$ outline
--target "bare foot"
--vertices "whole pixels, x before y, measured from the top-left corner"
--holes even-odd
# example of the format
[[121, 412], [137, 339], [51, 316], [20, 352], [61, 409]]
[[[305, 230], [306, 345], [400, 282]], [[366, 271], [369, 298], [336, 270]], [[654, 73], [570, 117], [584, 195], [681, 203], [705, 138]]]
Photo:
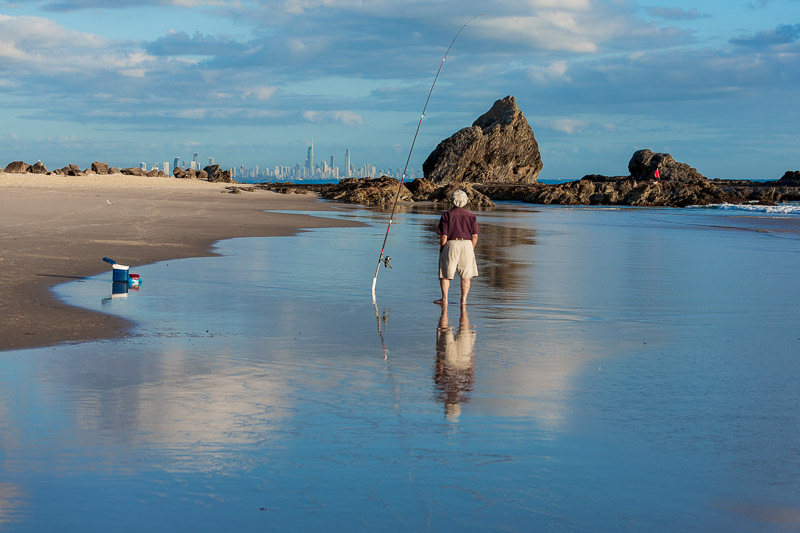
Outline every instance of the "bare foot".
[[443, 305], [447, 305], [447, 299], [439, 299], [437, 300], [436, 300], [432, 303]]

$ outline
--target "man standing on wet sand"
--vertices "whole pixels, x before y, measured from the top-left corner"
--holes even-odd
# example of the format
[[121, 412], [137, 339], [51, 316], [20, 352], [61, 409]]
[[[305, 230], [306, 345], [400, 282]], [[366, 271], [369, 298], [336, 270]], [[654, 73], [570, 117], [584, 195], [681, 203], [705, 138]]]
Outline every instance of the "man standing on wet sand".
[[436, 231], [440, 236], [439, 277], [442, 296], [433, 302], [438, 304], [447, 305], [450, 280], [454, 279], [456, 272], [459, 276], [461, 288], [461, 306], [466, 305], [468, 295], [470, 288], [471, 278], [478, 275], [477, 266], [474, 253], [474, 249], [477, 243], [479, 230], [475, 214], [463, 208], [468, 204], [467, 194], [461, 190], [457, 190], [451, 195], [451, 200], [455, 207], [442, 214]]

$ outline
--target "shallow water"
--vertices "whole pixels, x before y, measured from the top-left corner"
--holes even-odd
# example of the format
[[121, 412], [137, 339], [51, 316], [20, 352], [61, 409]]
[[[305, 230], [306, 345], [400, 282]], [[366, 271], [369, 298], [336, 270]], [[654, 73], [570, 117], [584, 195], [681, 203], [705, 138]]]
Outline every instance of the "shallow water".
[[60, 286], [58, 295], [73, 304], [130, 317], [139, 323], [128, 339], [0, 353], [0, 530], [34, 530], [312, 530], [654, 530], [785, 531], [800, 529], [800, 310], [800, 217], [712, 210], [549, 208], [509, 204], [478, 214], [482, 232], [478, 248], [480, 276], [474, 280], [466, 314], [453, 304], [445, 313], [431, 301], [438, 296], [436, 211], [414, 210], [396, 215], [387, 247], [393, 269], [380, 269], [374, 306], [369, 291], [388, 214], [375, 211], [342, 211], [338, 216], [367, 221], [366, 227], [322, 229], [287, 238], [237, 239], [218, 244], [222, 257], [173, 261], [132, 269], [143, 277], [140, 290], [112, 297], [110, 274]]

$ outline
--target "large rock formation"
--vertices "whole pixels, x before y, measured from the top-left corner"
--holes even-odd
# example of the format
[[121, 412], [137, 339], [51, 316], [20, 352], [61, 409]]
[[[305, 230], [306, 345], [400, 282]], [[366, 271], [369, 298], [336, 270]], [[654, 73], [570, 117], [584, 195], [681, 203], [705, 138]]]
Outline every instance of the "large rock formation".
[[78, 165], [74, 164], [69, 164], [61, 169], [61, 174], [68, 176], [72, 176], [76, 177], [85, 175]]
[[93, 172], [103, 175], [104, 174], [109, 174], [109, 165], [105, 163], [96, 161], [91, 164], [91, 168]]
[[382, 205], [391, 205], [394, 201], [399, 189], [399, 200], [405, 202], [413, 201], [411, 192], [404, 186], [399, 185], [398, 179], [383, 176], [375, 179], [367, 179], [350, 178], [342, 180], [332, 189], [321, 194], [323, 198], [367, 205], [373, 204]]
[[410, 203], [417, 201], [448, 202], [453, 190], [462, 189], [467, 193], [470, 207], [485, 207], [495, 205], [490, 199], [469, 184], [451, 184], [444, 186], [435, 186], [427, 179], [416, 179], [407, 185], [400, 186], [399, 180], [385, 176], [373, 179], [367, 178], [348, 178], [334, 184], [260, 183], [257, 188], [267, 189], [286, 194], [314, 192], [326, 199], [369, 205], [392, 206], [399, 191], [399, 202]]
[[638, 181], [628, 177], [599, 180], [595, 175], [579, 180], [561, 184], [541, 184], [513, 186], [494, 184], [476, 184], [475, 188], [494, 200], [515, 201], [548, 205], [608, 205], [685, 207], [691, 205], [701, 205], [716, 204], [735, 201], [736, 196], [722, 190], [710, 182], [689, 184], [685, 183], [648, 180]]
[[781, 186], [800, 187], [800, 171], [788, 171], [776, 182]]
[[138, 176], [147, 176], [147, 171], [144, 170], [138, 167], [129, 167], [120, 169], [120, 172], [125, 175]]
[[196, 172], [193, 168], [183, 169], [179, 167], [175, 167], [173, 170], [173, 177], [181, 179], [196, 179]]
[[462, 190], [467, 194], [468, 200], [468, 207], [472, 208], [483, 207], [492, 207], [496, 205], [490, 198], [481, 192], [472, 184], [461, 183], [461, 184], [452, 183], [435, 189], [428, 197], [427, 200], [430, 201], [447, 203], [451, 201], [452, 194], [457, 190]]
[[464, 182], [481, 183], [491, 182], [512, 183], [534, 183], [543, 167], [537, 141], [531, 128], [512, 96], [508, 96], [495, 102], [491, 109], [475, 121], [471, 127], [462, 129], [440, 143], [423, 164], [423, 171], [426, 178], [439, 185]]
[[235, 180], [232, 179], [231, 170], [222, 170], [219, 164], [212, 165], [206, 166], [203, 170], [206, 174], [206, 179], [210, 182], [235, 183]]
[[210, 182], [233, 183], [238, 183], [232, 179], [232, 174], [230, 170], [221, 170], [220, 166], [215, 164], [216, 165], [210, 165], [201, 170], [196, 170], [192, 168], [183, 169], [179, 167], [175, 167], [173, 170], [174, 177], [181, 179], [195, 179], [206, 180]]
[[5, 167], [4, 172], [9, 173], [29, 173], [31, 166], [26, 163], [22, 161], [15, 161], [10, 163]]
[[689, 183], [701, 183], [707, 179], [687, 164], [675, 161], [670, 154], [662, 153], [655, 153], [650, 150], [644, 149], [634, 153], [628, 165], [628, 169], [631, 177], [637, 180], [650, 180], [655, 179], [655, 170], [659, 171], [659, 180], [664, 181], [671, 181]]

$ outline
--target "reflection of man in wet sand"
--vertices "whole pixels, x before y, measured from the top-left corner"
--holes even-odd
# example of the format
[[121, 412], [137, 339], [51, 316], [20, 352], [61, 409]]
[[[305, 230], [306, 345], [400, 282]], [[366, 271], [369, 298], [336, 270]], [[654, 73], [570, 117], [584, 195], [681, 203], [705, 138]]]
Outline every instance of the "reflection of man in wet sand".
[[474, 379], [473, 352], [476, 336], [476, 332], [471, 329], [466, 307], [462, 306], [458, 330], [455, 336], [450, 325], [447, 313], [447, 306], [443, 305], [442, 311], [437, 329], [436, 346], [436, 363], [434, 381], [438, 390], [437, 399], [444, 403], [446, 416], [451, 419], [457, 419], [460, 414], [460, 404], [468, 402]]
[[466, 305], [468, 295], [470, 288], [471, 278], [478, 275], [474, 251], [478, 238], [478, 227], [475, 215], [464, 208], [468, 202], [468, 196], [464, 191], [458, 190], [453, 193], [451, 200], [455, 207], [443, 213], [438, 224], [437, 232], [440, 236], [439, 277], [442, 296], [433, 303], [447, 305], [450, 282], [458, 272], [461, 285], [461, 305]]

